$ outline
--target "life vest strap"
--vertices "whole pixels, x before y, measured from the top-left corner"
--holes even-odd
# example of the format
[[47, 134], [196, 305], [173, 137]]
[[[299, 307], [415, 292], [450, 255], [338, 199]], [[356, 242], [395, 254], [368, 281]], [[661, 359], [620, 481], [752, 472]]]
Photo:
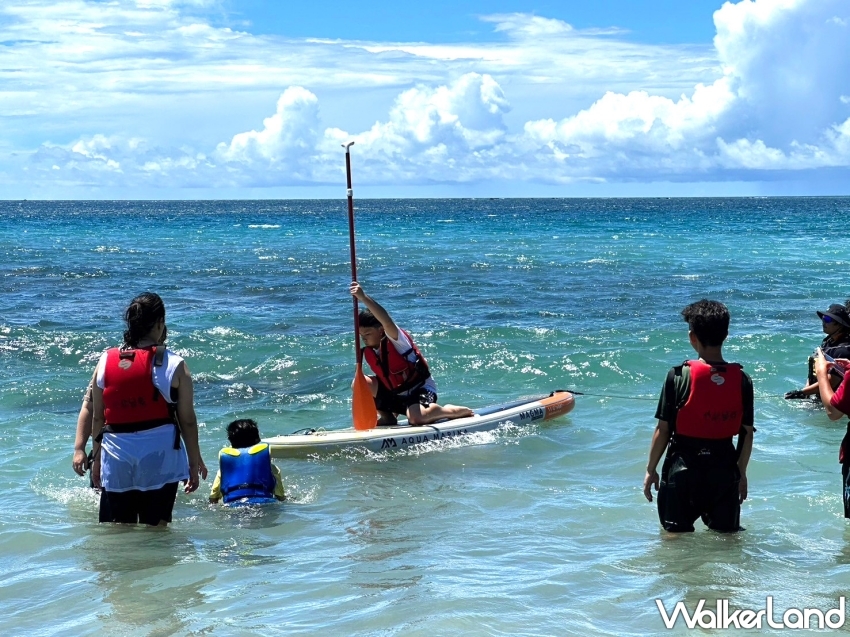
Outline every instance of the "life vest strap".
[[235, 491], [238, 491], [246, 489], [263, 490], [267, 489], [267, 485], [260, 483], [253, 482], [249, 483], [244, 483], [236, 485], [233, 485], [225, 489], [222, 489], [222, 494], [225, 495], [229, 494]]
[[684, 404], [687, 397], [681, 401], [677, 401], [675, 384], [676, 368], [674, 367], [669, 370], [665, 383], [665, 398], [669, 420], [668, 424], [671, 431], [675, 431], [676, 418], [678, 411]]
[[159, 419], [147, 421], [114, 425], [108, 425], [103, 428], [94, 441], [101, 443], [104, 433], [120, 434], [133, 433], [149, 430], [165, 425], [172, 424], [175, 429], [174, 444], [173, 448], [179, 451], [181, 438], [179, 426], [170, 419]]
[[[416, 355], [416, 359], [412, 366], [412, 375], [404, 382], [395, 387], [390, 386], [386, 387], [395, 394], [405, 393], [422, 386], [430, 375], [430, 370], [426, 362], [416, 347], [410, 335], [404, 332], [405, 335], [411, 343], [411, 347], [407, 350], [398, 354], [402, 359], [406, 360], [408, 355], [413, 351]], [[380, 346], [380, 356], [377, 358], [386, 381], [385, 385], [390, 382], [391, 375], [389, 368], [389, 339], [385, 336], [382, 340]]]

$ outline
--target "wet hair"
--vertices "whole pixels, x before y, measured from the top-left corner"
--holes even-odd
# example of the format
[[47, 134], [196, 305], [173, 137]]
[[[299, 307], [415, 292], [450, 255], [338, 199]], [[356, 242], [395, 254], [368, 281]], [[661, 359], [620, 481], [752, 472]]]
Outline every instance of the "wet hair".
[[261, 439], [257, 423], [252, 419], [238, 419], [231, 422], [227, 427], [227, 437], [232, 447], [237, 448], [246, 448], [254, 445], [260, 443]]
[[141, 339], [147, 336], [160, 320], [165, 319], [165, 308], [162, 300], [157, 294], [150, 292], [145, 292], [134, 298], [126, 309], [124, 315], [127, 329], [124, 333], [124, 341], [127, 346], [136, 347]]
[[703, 299], [689, 305], [682, 310], [682, 314], [690, 329], [703, 346], [720, 346], [728, 335], [730, 316], [729, 312], [725, 305], [719, 302]]
[[359, 327], [374, 327], [372, 328], [382, 327], [382, 325], [378, 319], [373, 315], [371, 311], [367, 309], [362, 309], [359, 314], [358, 321]]

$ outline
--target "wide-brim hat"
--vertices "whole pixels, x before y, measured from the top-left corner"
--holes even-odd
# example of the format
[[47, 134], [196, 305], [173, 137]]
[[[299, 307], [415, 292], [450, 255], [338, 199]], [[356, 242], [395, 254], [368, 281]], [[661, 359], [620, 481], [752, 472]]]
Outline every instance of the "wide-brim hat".
[[822, 320], [824, 316], [828, 316], [833, 320], [845, 327], [850, 328], [850, 314], [843, 304], [831, 304], [826, 312], [817, 311], [817, 314]]

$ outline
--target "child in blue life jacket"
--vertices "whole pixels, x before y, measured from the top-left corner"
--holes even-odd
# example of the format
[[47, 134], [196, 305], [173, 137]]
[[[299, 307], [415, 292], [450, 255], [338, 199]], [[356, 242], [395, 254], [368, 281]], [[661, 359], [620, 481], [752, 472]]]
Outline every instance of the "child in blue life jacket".
[[285, 497], [280, 471], [272, 462], [268, 445], [262, 442], [257, 423], [251, 419], [239, 419], [230, 423], [227, 428], [227, 435], [230, 445], [219, 452], [219, 470], [213, 483], [209, 500], [212, 504], [222, 500], [224, 504], [237, 503], [265, 503], [277, 500], [283, 501]]

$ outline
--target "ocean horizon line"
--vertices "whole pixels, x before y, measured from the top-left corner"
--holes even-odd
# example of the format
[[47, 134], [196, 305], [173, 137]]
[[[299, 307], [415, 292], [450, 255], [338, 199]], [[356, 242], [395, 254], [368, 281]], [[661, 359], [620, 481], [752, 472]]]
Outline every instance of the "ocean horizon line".
[[[561, 200], [576, 201], [601, 201], [615, 200], [619, 201], [674, 200], [818, 200], [837, 199], [850, 199], [850, 195], [726, 195], [708, 196], [704, 195], [646, 196], [568, 196], [556, 197], [540, 196], [490, 197], [480, 196], [476, 197], [466, 196], [423, 197], [419, 196], [397, 197], [355, 197], [355, 202], [376, 201], [557, 201]], [[0, 203], [75, 203], [96, 202], [100, 203], [163, 202], [179, 203], [196, 202], [246, 202], [315, 201], [319, 202], [342, 201], [346, 199], [344, 195], [339, 197], [243, 198], [112, 198], [34, 199], [0, 198]]]

